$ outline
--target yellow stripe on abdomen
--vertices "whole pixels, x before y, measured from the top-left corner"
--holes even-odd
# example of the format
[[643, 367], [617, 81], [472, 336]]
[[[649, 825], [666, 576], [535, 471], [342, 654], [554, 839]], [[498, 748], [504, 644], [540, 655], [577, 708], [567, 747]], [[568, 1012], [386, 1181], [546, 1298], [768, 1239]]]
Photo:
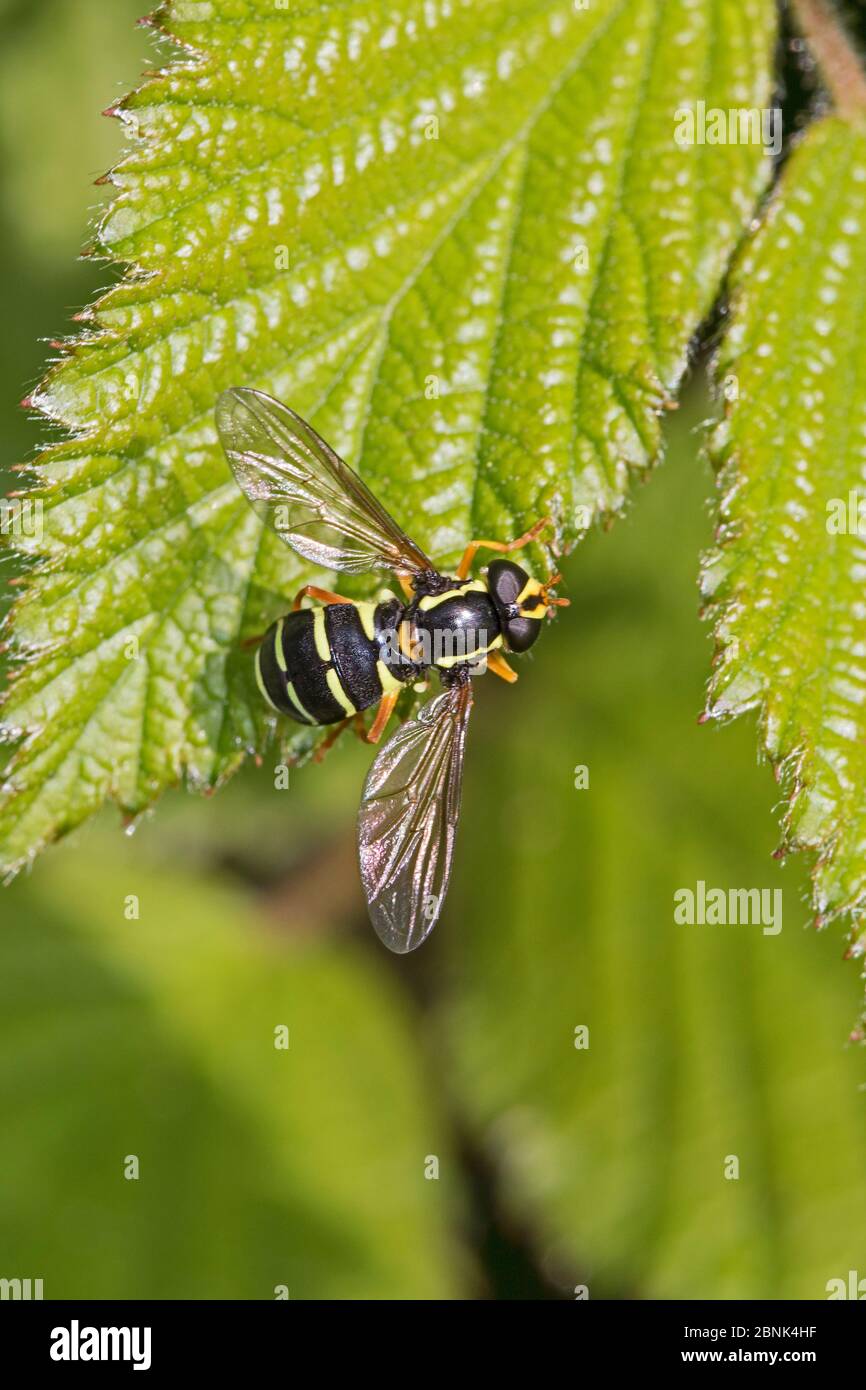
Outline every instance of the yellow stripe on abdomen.
[[380, 658], [376, 665], [376, 670], [382, 689], [383, 694], [388, 693], [402, 689], [404, 683], [395, 678], [385, 663]]
[[293, 683], [288, 681], [286, 692], [288, 700], [306, 722], [315, 725], [317, 722], [306, 709], [298, 696]]
[[361, 624], [364, 635], [371, 641], [375, 640], [376, 635], [375, 624], [375, 615], [377, 604], [373, 602], [360, 602], [355, 605]]
[[323, 663], [328, 663], [331, 659], [331, 653], [325, 626], [325, 611], [323, 607], [312, 609], [313, 615], [313, 636], [317, 654]]
[[256, 682], [260, 692], [271, 709], [278, 713], [282, 713], [279, 708], [272, 699], [266, 688], [262, 675], [260, 663], [261, 653], [261, 647], [259, 647], [256, 652], [254, 665]]
[[343, 688], [336, 670], [331, 666], [326, 673], [326, 679], [328, 687], [335, 700], [341, 705], [348, 717], [357, 713], [356, 706], [350, 701]]
[[282, 638], [284, 623], [284, 618], [280, 618], [277, 624], [274, 639], [274, 653], [277, 664], [281, 671], [286, 672], [287, 669], [283, 647]]

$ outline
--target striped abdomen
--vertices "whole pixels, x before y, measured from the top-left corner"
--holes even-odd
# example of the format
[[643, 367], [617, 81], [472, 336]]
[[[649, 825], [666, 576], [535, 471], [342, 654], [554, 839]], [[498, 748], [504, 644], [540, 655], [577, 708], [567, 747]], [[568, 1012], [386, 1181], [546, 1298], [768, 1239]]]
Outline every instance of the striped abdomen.
[[[260, 689], [272, 708], [303, 723], [319, 725], [334, 723], [378, 702], [383, 694], [403, 685], [384, 658], [394, 648], [393, 633], [404, 608], [398, 599], [393, 598], [381, 603], [333, 604], [290, 612], [270, 628], [256, 655], [256, 674]], [[408, 667], [403, 678], [411, 678], [412, 670]]]

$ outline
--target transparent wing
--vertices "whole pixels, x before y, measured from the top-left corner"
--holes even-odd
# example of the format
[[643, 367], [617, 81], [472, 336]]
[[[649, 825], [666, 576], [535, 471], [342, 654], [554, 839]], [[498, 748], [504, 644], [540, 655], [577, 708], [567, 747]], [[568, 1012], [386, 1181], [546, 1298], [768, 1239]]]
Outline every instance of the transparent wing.
[[405, 534], [351, 468], [329, 446], [306, 422], [283, 404], [252, 388], [233, 388], [221, 394], [216, 407], [217, 429], [237, 482], [253, 507], [297, 553], [323, 568], [362, 573], [383, 568], [392, 572], [412, 574], [435, 568], [430, 560]]
[[404, 723], [374, 761], [364, 785], [359, 820], [359, 854], [362, 881], [373, 926], [384, 944], [397, 953], [407, 953], [422, 944], [437, 922], [448, 886], [460, 807], [466, 727], [473, 699], [469, 682], [444, 692], [425, 704], [414, 718]]

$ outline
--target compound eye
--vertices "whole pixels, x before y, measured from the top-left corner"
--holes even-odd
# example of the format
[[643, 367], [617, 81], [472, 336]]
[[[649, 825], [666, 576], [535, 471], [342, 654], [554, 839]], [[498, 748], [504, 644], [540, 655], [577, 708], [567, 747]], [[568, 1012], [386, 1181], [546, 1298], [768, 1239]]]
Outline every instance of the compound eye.
[[513, 562], [505, 560], [496, 560], [491, 563], [487, 570], [488, 582], [492, 592], [499, 603], [506, 608], [515, 604], [526, 582], [525, 572]]
[[540, 619], [529, 617], [519, 616], [509, 620], [505, 625], [504, 630], [505, 641], [510, 651], [517, 653], [523, 652], [533, 645], [541, 631], [542, 623]]

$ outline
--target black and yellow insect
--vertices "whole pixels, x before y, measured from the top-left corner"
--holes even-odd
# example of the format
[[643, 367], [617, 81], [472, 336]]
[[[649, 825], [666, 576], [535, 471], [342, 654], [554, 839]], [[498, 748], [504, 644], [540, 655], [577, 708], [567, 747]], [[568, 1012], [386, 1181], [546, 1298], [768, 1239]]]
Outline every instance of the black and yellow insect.
[[[398, 952], [413, 950], [437, 922], [449, 879], [459, 810], [466, 726], [472, 702], [471, 677], [488, 669], [509, 682], [518, 679], [503, 654], [526, 652], [538, 638], [545, 616], [567, 601], [551, 594], [558, 575], [542, 584], [512, 560], [496, 559], [476, 578], [469, 573], [479, 548], [512, 553], [535, 539], [549, 522], [547, 517], [511, 543], [478, 539], [469, 543], [454, 576], [445, 576], [393, 520], [353, 470], [296, 413], [259, 391], [237, 387], [220, 396], [216, 415], [219, 434], [237, 481], [253, 507], [297, 553], [325, 569], [359, 574], [383, 570], [398, 578], [404, 597], [388, 592], [371, 602], [358, 602], [312, 584], [302, 587], [290, 612], [272, 625], [256, 653], [256, 678], [271, 709], [307, 725], [334, 725], [329, 742], [365, 710], [379, 706], [366, 738], [377, 743], [404, 687], [424, 685], [435, 670], [444, 689], [403, 724], [375, 760], [365, 783], [359, 818], [360, 873], [372, 921], [384, 944]], [[303, 608], [304, 598], [318, 600], [322, 606]]]

